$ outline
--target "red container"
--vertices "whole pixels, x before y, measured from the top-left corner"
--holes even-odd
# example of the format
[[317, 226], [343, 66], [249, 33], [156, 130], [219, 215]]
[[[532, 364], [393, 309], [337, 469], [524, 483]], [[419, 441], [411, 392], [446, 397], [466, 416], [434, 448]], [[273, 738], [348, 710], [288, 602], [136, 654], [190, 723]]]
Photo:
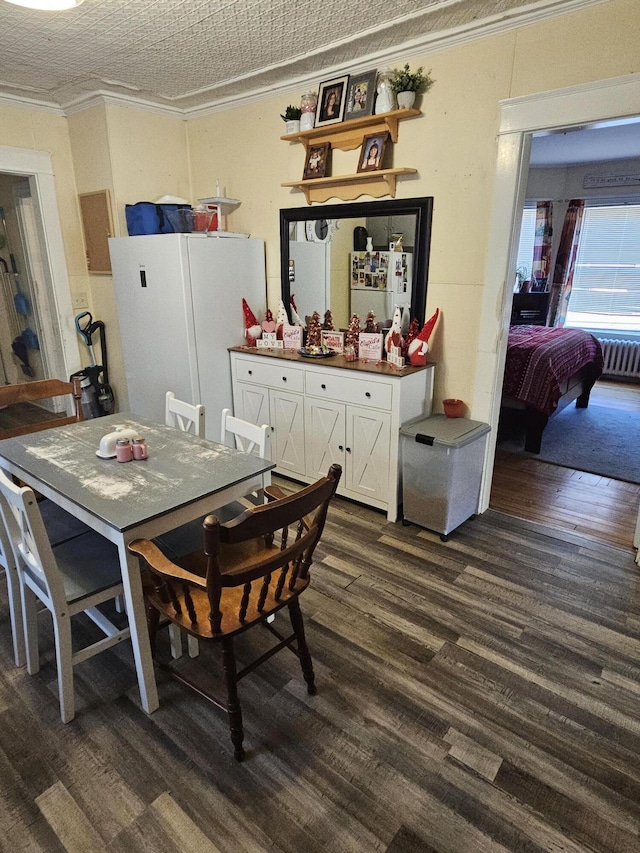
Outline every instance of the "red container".
[[450, 418], [458, 418], [463, 416], [465, 408], [465, 404], [462, 400], [451, 398], [443, 400], [443, 406], [445, 415]]
[[218, 227], [218, 219], [216, 211], [199, 211], [193, 210], [193, 231], [198, 232], [215, 231]]

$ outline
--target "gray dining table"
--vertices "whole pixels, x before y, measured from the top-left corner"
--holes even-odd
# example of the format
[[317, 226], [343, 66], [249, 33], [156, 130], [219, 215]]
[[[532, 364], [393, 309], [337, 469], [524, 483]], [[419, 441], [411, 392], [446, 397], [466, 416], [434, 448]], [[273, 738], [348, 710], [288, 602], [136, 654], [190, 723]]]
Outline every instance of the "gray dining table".
[[[275, 467], [274, 463], [142, 418], [134, 414], [121, 413], [0, 441], [0, 466], [78, 518], [118, 547], [124, 591], [142, 707], [149, 714], [158, 708], [158, 696], [148, 634], [138, 558], [129, 553], [127, 545], [136, 538], [152, 538], [209, 513], [261, 485], [264, 474]], [[148, 447], [148, 459], [121, 463], [96, 456], [101, 438], [116, 429], [116, 425], [132, 428], [145, 437]]]

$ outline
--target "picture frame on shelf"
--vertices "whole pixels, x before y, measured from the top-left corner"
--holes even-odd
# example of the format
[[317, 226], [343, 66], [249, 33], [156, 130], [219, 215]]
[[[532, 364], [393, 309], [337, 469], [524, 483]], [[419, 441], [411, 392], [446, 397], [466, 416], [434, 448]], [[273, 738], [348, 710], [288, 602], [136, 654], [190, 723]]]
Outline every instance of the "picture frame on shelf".
[[320, 83], [319, 89], [318, 106], [316, 114], [315, 127], [325, 126], [341, 122], [343, 121], [347, 98], [347, 91], [349, 79], [349, 74]]
[[313, 144], [308, 148], [303, 175], [303, 180], [326, 177], [328, 171], [328, 163], [331, 147], [329, 142]]
[[358, 165], [357, 172], [379, 171], [382, 167], [386, 148], [390, 138], [389, 131], [382, 131], [377, 133], [368, 135], [364, 137], [362, 142]]
[[346, 120], [369, 116], [373, 114], [376, 91], [376, 84], [377, 70], [374, 69], [357, 75], [351, 75], [349, 79], [348, 89], [344, 119]]

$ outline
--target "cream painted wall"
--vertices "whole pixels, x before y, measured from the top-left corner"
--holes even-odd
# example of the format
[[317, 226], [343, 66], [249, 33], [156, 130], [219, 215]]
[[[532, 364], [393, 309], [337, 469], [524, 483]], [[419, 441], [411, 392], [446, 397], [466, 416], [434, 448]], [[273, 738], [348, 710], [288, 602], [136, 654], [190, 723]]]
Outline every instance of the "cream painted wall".
[[[422, 103], [423, 116], [400, 125], [398, 142], [394, 145], [393, 165], [418, 168], [416, 179], [398, 181], [397, 197], [435, 196], [427, 308], [427, 317], [439, 306], [443, 314], [432, 340], [432, 357], [436, 360], [435, 411], [441, 411], [440, 400], [449, 395], [473, 401], [481, 308], [493, 196], [501, 99], [640, 71], [640, 4], [633, 0], [614, 1], [427, 55], [407, 56], [407, 62], [430, 69], [436, 83]], [[210, 194], [217, 176], [230, 194], [243, 200], [230, 222], [231, 229], [248, 231], [266, 240], [269, 303], [279, 297], [278, 208], [305, 205], [303, 194], [281, 188], [279, 183], [302, 176], [304, 148], [281, 141], [282, 123], [279, 114], [296, 93], [253, 105], [190, 120], [187, 128], [192, 164], [194, 195]], [[334, 152], [334, 174], [355, 171], [356, 152]]]
[[[153, 201], [164, 195], [181, 196], [191, 201], [189, 159], [186, 143], [185, 123], [182, 119], [119, 106], [101, 105], [73, 115], [69, 119], [78, 193], [109, 189], [111, 196], [115, 236], [127, 236], [125, 205], [139, 201]], [[88, 305], [94, 318], [104, 321], [109, 361], [109, 380], [115, 392], [117, 405], [122, 411], [129, 408], [112, 276], [86, 274]], [[83, 307], [77, 302], [77, 311]]]
[[[635, 0], [612, 0], [594, 7], [424, 55], [405, 57], [409, 63], [430, 69], [436, 83], [422, 103], [423, 116], [401, 124], [398, 143], [393, 148], [394, 165], [418, 168], [416, 178], [398, 182], [397, 197], [435, 196], [427, 316], [439, 306], [443, 315], [432, 341], [432, 355], [436, 361], [435, 411], [445, 395], [472, 401], [477, 380], [474, 374], [479, 347], [480, 311], [485, 279], [501, 100], [640, 71], [640, 4]], [[0, 105], [0, 144], [51, 151], [72, 294], [86, 290], [87, 275], [77, 199], [78, 185], [91, 186], [112, 177], [117, 233], [125, 234], [124, 204], [170, 194], [193, 199], [214, 195], [217, 178], [224, 193], [243, 202], [229, 218], [228, 228], [265, 239], [269, 302], [276, 307], [280, 291], [278, 209], [306, 205], [302, 193], [282, 188], [279, 183], [302, 176], [304, 148], [279, 140], [284, 128], [279, 112], [296, 96], [292, 94], [186, 121], [124, 106], [106, 105], [102, 116], [71, 117], [73, 147], [66, 119], [44, 112]], [[111, 328], [110, 355], [114, 384], [120, 370], [113, 296], [110, 278], [91, 276], [90, 305]], [[336, 152], [334, 173], [354, 170], [357, 152]], [[77, 150], [87, 144], [93, 150]]]

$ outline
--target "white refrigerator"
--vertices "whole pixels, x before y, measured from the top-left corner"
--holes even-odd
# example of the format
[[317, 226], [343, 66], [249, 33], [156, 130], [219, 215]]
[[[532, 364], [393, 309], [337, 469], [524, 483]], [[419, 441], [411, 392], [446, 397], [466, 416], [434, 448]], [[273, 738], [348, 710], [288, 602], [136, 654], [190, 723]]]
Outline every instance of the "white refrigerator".
[[362, 321], [369, 311], [373, 311], [378, 321], [392, 320], [396, 305], [401, 308], [411, 305], [412, 270], [412, 254], [407, 252], [377, 251], [368, 252], [350, 252], [351, 312], [358, 314]]
[[228, 347], [245, 344], [245, 328], [242, 300], [244, 296], [259, 322], [263, 321], [266, 308], [266, 290], [264, 242], [256, 239], [209, 237], [205, 234], [171, 234], [110, 238], [109, 245], [130, 411], [157, 422], [164, 422], [165, 393], [169, 390], [185, 402], [205, 405], [206, 436], [213, 440], [220, 440], [220, 420], [223, 407], [233, 408]]

